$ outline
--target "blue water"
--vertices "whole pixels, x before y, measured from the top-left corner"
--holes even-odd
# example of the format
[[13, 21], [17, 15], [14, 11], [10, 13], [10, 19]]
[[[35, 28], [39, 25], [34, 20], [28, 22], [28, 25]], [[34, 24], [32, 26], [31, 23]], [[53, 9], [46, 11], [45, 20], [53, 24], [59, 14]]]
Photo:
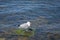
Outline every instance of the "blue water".
[[[0, 0], [0, 29], [8, 28], [9, 29], [10, 27], [13, 27], [13, 28], [16, 27], [16, 29], [18, 24], [24, 23], [23, 22], [26, 22], [24, 20], [29, 21], [29, 20], [36, 20], [39, 19], [40, 16], [43, 17], [48, 20], [48, 23], [47, 23], [48, 25], [42, 24], [40, 29], [38, 27], [37, 30], [38, 32], [37, 33], [41, 32], [42, 30], [44, 33], [45, 31], [52, 31], [52, 30], [49, 30], [49, 28], [46, 27], [49, 27], [54, 30], [56, 29], [56, 30], [58, 29], [59, 30], [58, 28], [60, 28], [59, 26], [60, 26], [60, 0], [35, 0], [35, 1], [34, 0]], [[55, 23], [54, 25], [53, 23]], [[49, 25], [49, 24], [51, 24]], [[41, 30], [39, 31], [39, 30]], [[36, 22], [35, 22], [36, 23]], [[9, 28], [8, 28], [9, 27]], [[38, 39], [37, 39], [38, 40]]]
[[[17, 0], [10, 0], [12, 1], [8, 0], [10, 1], [5, 0], [7, 1], [1, 0], [0, 3], [0, 20], [1, 22], [5, 21], [3, 22], [8, 21], [17, 21], [21, 19], [24, 20], [32, 20], [36, 19], [40, 16], [42, 16], [49, 19], [50, 17], [53, 21], [54, 19], [54, 23], [56, 19], [58, 22], [60, 19], [59, 20], [60, 16], [60, 7], [59, 2], [60, 4], [59, 0], [48, 0], [44, 1], [44, 0], [30, 1], [23, 1], [19, 0], [21, 1]], [[24, 17], [25, 17], [25, 18], [24, 19]]]

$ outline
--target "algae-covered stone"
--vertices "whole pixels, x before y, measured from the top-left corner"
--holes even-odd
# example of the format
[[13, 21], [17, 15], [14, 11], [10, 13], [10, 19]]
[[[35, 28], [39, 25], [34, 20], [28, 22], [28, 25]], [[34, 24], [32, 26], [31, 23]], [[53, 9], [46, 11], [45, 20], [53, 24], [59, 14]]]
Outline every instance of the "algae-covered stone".
[[25, 32], [24, 31], [23, 29], [17, 29], [16, 32], [16, 34], [21, 35]]
[[33, 28], [30, 32], [27, 28], [28, 31], [27, 31], [23, 29], [17, 29], [16, 32], [16, 34], [26, 36], [33, 36], [35, 32], [35, 30]]
[[33, 36], [34, 35], [34, 31], [30, 31], [32, 32], [24, 32], [24, 36]]

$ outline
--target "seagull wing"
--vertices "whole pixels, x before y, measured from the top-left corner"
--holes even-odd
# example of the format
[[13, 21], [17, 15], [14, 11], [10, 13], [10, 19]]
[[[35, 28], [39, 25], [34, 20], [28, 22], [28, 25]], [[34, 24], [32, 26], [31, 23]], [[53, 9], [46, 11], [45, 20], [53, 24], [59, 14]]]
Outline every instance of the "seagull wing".
[[24, 28], [25, 29], [29, 27], [27, 23], [23, 23], [25, 24], [21, 24], [19, 28]]

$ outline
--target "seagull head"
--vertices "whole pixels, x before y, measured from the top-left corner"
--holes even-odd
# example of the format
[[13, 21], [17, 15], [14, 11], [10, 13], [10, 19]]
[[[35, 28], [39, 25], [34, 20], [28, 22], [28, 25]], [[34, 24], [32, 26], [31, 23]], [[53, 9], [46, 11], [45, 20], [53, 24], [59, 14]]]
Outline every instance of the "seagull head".
[[32, 23], [28, 21], [27, 23], [29, 27], [31, 24]]

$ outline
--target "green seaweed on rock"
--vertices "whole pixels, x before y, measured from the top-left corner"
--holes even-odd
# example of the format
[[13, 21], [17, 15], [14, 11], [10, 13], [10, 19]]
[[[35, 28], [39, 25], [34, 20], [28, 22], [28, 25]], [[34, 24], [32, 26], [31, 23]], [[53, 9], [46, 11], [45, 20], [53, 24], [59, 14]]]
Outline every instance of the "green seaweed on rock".
[[14, 32], [16, 32], [16, 34], [24, 36], [33, 36], [35, 32], [34, 30], [30, 31], [26, 31], [23, 29], [18, 29]]

